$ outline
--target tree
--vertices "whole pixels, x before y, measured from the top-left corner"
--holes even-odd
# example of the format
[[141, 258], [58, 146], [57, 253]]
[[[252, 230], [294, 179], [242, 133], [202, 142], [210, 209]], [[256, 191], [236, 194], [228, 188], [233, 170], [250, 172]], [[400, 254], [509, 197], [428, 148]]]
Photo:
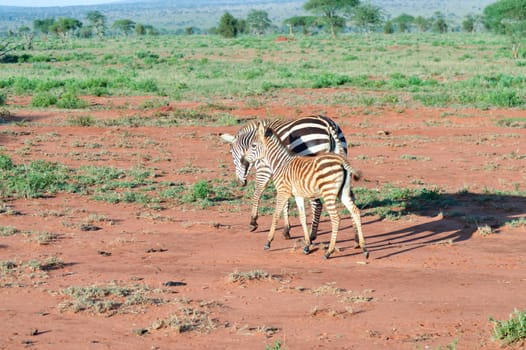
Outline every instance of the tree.
[[475, 26], [475, 20], [474, 16], [470, 15], [468, 15], [462, 22], [462, 31], [470, 33], [474, 32]]
[[31, 50], [33, 47], [33, 43], [34, 33], [30, 28], [26, 26], [23, 26], [19, 28], [19, 34], [24, 40], [24, 48], [27, 50]]
[[308, 28], [312, 26], [316, 25], [318, 18], [314, 16], [294, 16], [287, 19], [283, 22], [285, 25], [289, 26], [289, 31], [290, 35], [294, 35], [293, 29], [299, 27], [301, 28], [303, 34], [308, 34]]
[[410, 29], [412, 23], [414, 23], [415, 19], [414, 17], [408, 14], [402, 13], [402, 14], [392, 19], [392, 22], [396, 24], [399, 32], [408, 32]]
[[50, 32], [50, 27], [54, 24], [55, 20], [54, 18], [48, 18], [46, 19], [38, 19], [33, 21], [33, 28], [34, 32], [40, 32], [44, 34], [49, 34]]
[[424, 32], [428, 30], [430, 26], [430, 21], [422, 16], [418, 16], [414, 19], [413, 23], [418, 27], [421, 32]]
[[389, 20], [384, 23], [384, 25], [383, 30], [384, 34], [393, 34], [395, 30], [394, 27], [393, 22], [390, 20]]
[[72, 34], [78, 29], [82, 27], [82, 23], [78, 20], [73, 18], [60, 18], [52, 24], [49, 29], [52, 33], [63, 38], [64, 39], [68, 36]]
[[347, 14], [353, 11], [351, 10], [360, 4], [360, 0], [309, 0], [305, 3], [304, 8], [306, 10], [322, 16], [330, 28], [331, 35], [336, 38], [336, 28], [341, 27], [345, 22], [343, 18], [338, 14]]
[[103, 14], [98, 11], [89, 11], [86, 16], [88, 20], [96, 35], [100, 38], [102, 38], [105, 34], [107, 28], [106, 23], [106, 18]]
[[434, 13], [433, 20], [431, 27], [431, 28], [433, 32], [442, 33], [446, 33], [448, 29], [448, 25], [443, 14], [439, 11], [438, 11]]
[[358, 27], [362, 28], [366, 33], [376, 26], [382, 23], [382, 19], [381, 8], [377, 6], [370, 3], [364, 3], [366, 4], [361, 4], [355, 7], [353, 12], [352, 19]]
[[237, 36], [238, 32], [238, 22], [236, 18], [226, 11], [225, 14], [220, 18], [220, 22], [218, 27], [217, 30], [219, 34], [226, 38], [232, 38]]
[[0, 40], [0, 62], [7, 59], [9, 52], [15, 50], [20, 46], [10, 38], [3, 38], [1, 39]]
[[485, 26], [489, 29], [499, 34], [504, 34], [508, 36], [511, 42], [512, 56], [518, 59], [520, 46], [526, 35], [526, 0], [500, 0], [484, 8], [483, 13], [483, 21]]
[[112, 28], [113, 28], [124, 33], [125, 36], [127, 36], [134, 30], [136, 23], [133, 21], [129, 19], [120, 19], [122, 20], [117, 20], [113, 22]]
[[262, 10], [252, 10], [248, 13], [246, 21], [248, 25], [256, 34], [261, 35], [270, 27], [272, 22], [269, 18], [267, 12]]

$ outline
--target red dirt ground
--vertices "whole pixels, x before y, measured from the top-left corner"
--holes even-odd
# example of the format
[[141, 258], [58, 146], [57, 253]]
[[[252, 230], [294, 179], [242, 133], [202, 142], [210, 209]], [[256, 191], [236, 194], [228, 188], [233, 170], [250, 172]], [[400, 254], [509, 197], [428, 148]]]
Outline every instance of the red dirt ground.
[[[348, 156], [355, 168], [363, 170], [364, 180], [356, 185], [381, 190], [387, 183], [397, 187], [442, 189], [441, 195], [451, 203], [445, 208], [417, 210], [396, 220], [381, 219], [370, 210], [362, 211], [363, 229], [371, 255], [368, 261], [353, 247], [351, 221], [348, 217], [343, 220], [335, 254], [324, 262], [321, 246], [306, 257], [301, 251], [299, 219], [293, 218], [293, 239], [285, 240], [278, 234], [270, 251], [262, 250], [271, 216], [260, 216], [258, 232], [248, 233], [249, 200], [238, 206], [225, 202], [203, 209], [193, 205], [175, 206], [159, 211], [136, 204], [110, 204], [79, 195], [61, 193], [45, 199], [3, 199], [0, 226], [57, 233], [59, 238], [46, 245], [38, 244], [22, 234], [0, 237], [0, 261], [24, 262], [58, 257], [64, 265], [44, 271], [27, 269], [18, 275], [0, 274], [0, 349], [264, 349], [281, 342], [281, 349], [447, 349], [499, 349], [499, 343], [492, 340], [492, 324], [488, 318], [507, 319], [514, 309], [526, 308], [526, 231], [524, 225], [515, 227], [506, 223], [526, 216], [526, 197], [509, 195], [515, 190], [526, 190], [525, 129], [497, 127], [496, 119], [523, 116], [524, 111], [504, 110], [357, 108], [319, 106], [287, 107], [283, 100], [265, 103], [264, 107], [249, 109], [222, 101], [239, 118], [277, 116], [294, 118], [321, 112], [335, 119], [342, 126], [351, 145]], [[223, 132], [235, 133], [239, 127], [205, 126], [154, 127], [74, 127], [65, 122], [72, 116], [88, 114], [98, 119], [166, 113], [179, 108], [199, 108], [193, 103], [176, 103], [146, 110], [138, 107], [150, 97], [86, 98], [95, 106], [93, 111], [29, 110], [24, 99], [8, 101], [12, 115], [8, 122], [0, 125], [1, 150], [19, 164], [38, 159], [60, 162], [72, 167], [88, 164], [128, 169], [141, 164], [163, 175], [158, 180], [193, 183], [201, 179], [231, 179], [234, 175], [228, 147], [217, 136]], [[122, 285], [142, 285], [156, 290], [165, 303], [148, 302], [105, 313], [63, 307], [71, 299], [61, 292], [69, 286], [105, 286], [113, 282]], [[160, 322], [175, 314], [189, 319], [202, 328], [186, 332]], [[229, 280], [230, 273], [265, 270], [272, 278], [239, 282]], [[98, 231], [83, 231], [79, 227], [91, 217], [101, 217]], [[327, 243], [330, 223], [326, 217], [321, 225], [318, 242]], [[487, 224], [491, 229], [491, 234], [483, 234], [477, 229]], [[177, 171], [190, 166], [197, 172]], [[99, 144], [96, 148], [78, 145]]]

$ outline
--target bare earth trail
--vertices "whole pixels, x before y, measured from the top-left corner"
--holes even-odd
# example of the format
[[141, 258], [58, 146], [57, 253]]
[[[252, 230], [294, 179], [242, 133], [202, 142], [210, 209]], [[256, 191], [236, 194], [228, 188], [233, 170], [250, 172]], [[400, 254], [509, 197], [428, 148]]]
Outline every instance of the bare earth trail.
[[[336, 253], [327, 261], [322, 260], [323, 245], [329, 241], [330, 221], [324, 217], [316, 247], [309, 256], [302, 255], [299, 219], [293, 218], [293, 240], [284, 240], [278, 233], [270, 251], [262, 250], [271, 217], [261, 215], [257, 232], [248, 232], [249, 200], [238, 202], [222, 201], [203, 209], [196, 205], [186, 204], [155, 211], [140, 204], [113, 204], [74, 194], [60, 193], [45, 199], [4, 199], [0, 219], [0, 227], [12, 226], [21, 231], [46, 231], [58, 234], [49, 244], [40, 244], [23, 234], [0, 236], [0, 261], [24, 262], [59, 257], [63, 264], [36, 271], [26, 267], [16, 275], [1, 272], [0, 279], [0, 349], [263, 349], [279, 340], [285, 349], [437, 349], [455, 345], [457, 349], [500, 349], [499, 343], [492, 340], [492, 317], [503, 321], [513, 310], [526, 308], [526, 230], [523, 224], [515, 227], [508, 222], [526, 217], [526, 197], [509, 194], [526, 188], [525, 129], [498, 127], [495, 120], [519, 116], [524, 111], [488, 110], [407, 109], [402, 112], [378, 108], [365, 111], [323, 106], [286, 107], [278, 102], [261, 109], [234, 108], [231, 113], [242, 118], [273, 115], [294, 117], [322, 112], [339, 122], [351, 144], [348, 157], [355, 168], [363, 170], [364, 180], [355, 185], [382, 190], [387, 186], [440, 189], [441, 208], [422, 207], [396, 220], [381, 219], [371, 210], [363, 210], [363, 229], [371, 256], [367, 262], [354, 246], [350, 217], [342, 220]], [[0, 145], [16, 164], [38, 159], [60, 162], [75, 169], [82, 165], [111, 166], [128, 170], [138, 165], [156, 169], [160, 181], [194, 183], [202, 179], [231, 179], [234, 172], [227, 146], [218, 139], [221, 132], [235, 133], [239, 126], [117, 127], [83, 127], [66, 124], [69, 117], [87, 112], [55, 110], [37, 111], [25, 109], [19, 100], [9, 123], [0, 124]], [[121, 302], [105, 312], [75, 309], [71, 297], [62, 291], [70, 286], [142, 286], [145, 291], [132, 302], [123, 302], [125, 295], [99, 298]], [[88, 99], [110, 109], [90, 112], [97, 119], [113, 119], [135, 114], [142, 98], [92, 98]], [[264, 270], [270, 277], [245, 281], [232, 281], [231, 273]], [[175, 315], [194, 327], [190, 329], [172, 327], [168, 322]], [[92, 217], [106, 218], [95, 223], [98, 230], [84, 230], [82, 224]], [[189, 103], [173, 103], [165, 111], [198, 107]], [[485, 225], [491, 227], [491, 234], [482, 234], [479, 229]], [[140, 111], [148, 117], [160, 111]]]

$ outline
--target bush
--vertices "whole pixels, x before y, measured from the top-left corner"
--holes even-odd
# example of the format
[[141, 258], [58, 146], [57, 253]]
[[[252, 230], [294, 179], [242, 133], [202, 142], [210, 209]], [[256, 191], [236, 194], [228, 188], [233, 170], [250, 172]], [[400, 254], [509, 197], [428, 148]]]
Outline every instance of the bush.
[[0, 106], [4, 105], [6, 101], [6, 95], [2, 92], [0, 92]]
[[508, 321], [501, 321], [490, 318], [490, 320], [494, 325], [494, 336], [496, 340], [500, 340], [507, 344], [512, 344], [522, 340], [526, 339], [526, 312], [517, 310], [515, 310], [510, 316]]
[[317, 88], [334, 87], [342, 85], [351, 81], [351, 80], [348, 76], [339, 74], [329, 73], [324, 73], [314, 77], [314, 81], [312, 87]]
[[56, 104], [58, 108], [71, 109], [78, 109], [83, 108], [87, 106], [86, 102], [78, 98], [74, 93], [70, 92], [67, 92], [60, 96], [60, 97]]
[[517, 93], [513, 90], [507, 89], [505, 90], [492, 92], [488, 95], [487, 99], [489, 103], [495, 106], [502, 107], [515, 107], [519, 106], [525, 102], [517, 95]]
[[49, 93], [40, 93], [35, 95], [34, 95], [31, 102], [31, 106], [34, 107], [48, 107], [57, 103], [57, 97]]
[[4, 155], [0, 155], [0, 170], [5, 170], [3, 171], [10, 170], [14, 167], [12, 160], [8, 156]]

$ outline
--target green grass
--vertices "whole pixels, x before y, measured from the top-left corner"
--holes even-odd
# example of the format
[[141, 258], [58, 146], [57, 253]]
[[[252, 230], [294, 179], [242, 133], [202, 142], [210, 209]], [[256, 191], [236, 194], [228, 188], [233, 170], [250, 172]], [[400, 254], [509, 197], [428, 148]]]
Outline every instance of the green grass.
[[526, 340], [526, 312], [515, 309], [513, 313], [510, 315], [508, 320], [504, 320], [502, 321], [491, 318], [490, 319], [494, 326], [493, 333], [494, 331], [494, 337], [496, 340], [508, 345], [509, 345]]
[[[0, 193], [3, 197], [22, 198], [40, 198], [54, 195], [60, 192], [76, 193], [91, 196], [92, 199], [115, 204], [120, 203], [133, 203], [159, 210], [163, 202], [195, 205], [202, 208], [212, 206], [224, 201], [237, 201], [236, 193], [237, 189], [233, 182], [214, 181], [200, 180], [192, 184], [159, 182], [155, 180], [155, 172], [143, 167], [136, 167], [126, 170], [112, 167], [82, 166], [76, 169], [69, 168], [59, 163], [55, 163], [38, 160], [27, 164], [15, 164], [10, 157], [0, 154]], [[3, 232], [6, 236], [8, 231], [6, 227]]]
[[[450, 33], [443, 35], [420, 33], [388, 35], [373, 33], [366, 40], [362, 34], [353, 33], [339, 36], [336, 40], [325, 36], [299, 36], [285, 45], [275, 42], [275, 36], [244, 36], [233, 39], [225, 39], [218, 36], [167, 36], [150, 37], [146, 40], [136, 37], [99, 40], [93, 39], [72, 39], [68, 45], [56, 41], [46, 43], [35, 37], [34, 49], [13, 53], [24, 58], [23, 62], [9, 64], [10, 69], [0, 70], [0, 87], [5, 95], [32, 96], [33, 105], [40, 108], [54, 105], [59, 108], [89, 108], [79, 95], [151, 95], [160, 99], [196, 101], [208, 101], [212, 98], [270, 98], [282, 88], [330, 88], [353, 87], [362, 98], [347, 98], [351, 104], [365, 106], [384, 103], [399, 103], [400, 96], [407, 96], [406, 101], [413, 104], [431, 106], [525, 108], [526, 76], [503, 49], [502, 37], [487, 33]], [[342, 96], [325, 96], [327, 104], [334, 104]], [[235, 123], [234, 119], [228, 116], [223, 118], [222, 123]], [[299, 97], [290, 104], [301, 105], [304, 101]], [[373, 96], [366, 97], [369, 92], [376, 92]], [[64, 69], [64, 62], [68, 63], [68, 69]]]

